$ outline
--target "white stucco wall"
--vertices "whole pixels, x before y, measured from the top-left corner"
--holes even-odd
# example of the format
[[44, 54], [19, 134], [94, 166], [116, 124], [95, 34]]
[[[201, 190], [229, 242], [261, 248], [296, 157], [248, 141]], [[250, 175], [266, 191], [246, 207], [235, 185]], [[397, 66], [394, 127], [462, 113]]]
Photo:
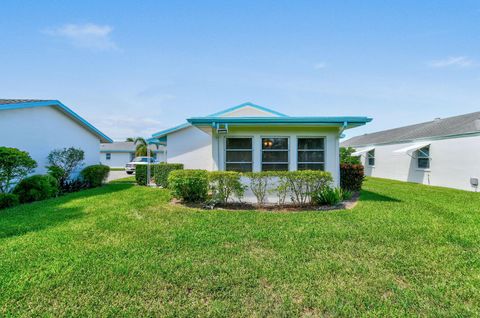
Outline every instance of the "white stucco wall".
[[167, 136], [167, 163], [183, 163], [186, 170], [187, 169], [203, 169], [211, 171], [213, 169], [212, 150], [212, 137], [207, 133], [195, 127], [192, 126], [172, 133]]
[[375, 146], [375, 167], [369, 166], [366, 161], [366, 155], [362, 155], [361, 159], [365, 167], [365, 174], [369, 176], [420, 183], [428, 185], [440, 186], [472, 191], [476, 190], [470, 184], [470, 178], [480, 178], [480, 140], [480, 136], [475, 136], [471, 137], [454, 138], [439, 140], [432, 140], [430, 147], [430, 170], [418, 169], [417, 164], [417, 160], [406, 154], [396, 153], [393, 151], [404, 148], [417, 143], [403, 143], [388, 145]]
[[111, 159], [109, 160], [106, 159], [106, 154], [109, 152], [101, 152], [100, 155], [100, 160], [103, 165], [106, 165], [112, 168], [124, 168], [127, 163], [131, 161], [131, 153], [125, 152], [111, 152]]
[[53, 107], [35, 107], [0, 111], [0, 146], [13, 147], [29, 152], [30, 156], [37, 161], [38, 166], [34, 173], [46, 173], [45, 166], [48, 165], [47, 157], [51, 150], [59, 148], [70, 147], [74, 147], [82, 149], [85, 153], [85, 166], [100, 163], [99, 156], [100, 141], [98, 137]]

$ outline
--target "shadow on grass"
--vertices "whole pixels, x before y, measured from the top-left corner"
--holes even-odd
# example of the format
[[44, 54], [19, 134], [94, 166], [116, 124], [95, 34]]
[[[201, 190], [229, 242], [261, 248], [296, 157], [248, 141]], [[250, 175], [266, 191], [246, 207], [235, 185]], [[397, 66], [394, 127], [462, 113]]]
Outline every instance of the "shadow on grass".
[[360, 201], [370, 201], [389, 202], [402, 202], [402, 201], [388, 196], [382, 195], [378, 193], [365, 190], [362, 190], [361, 193], [360, 197]]
[[121, 182], [121, 183], [109, 184], [100, 188], [85, 190], [69, 194], [56, 198], [43, 201], [25, 204], [12, 208], [0, 211], [0, 239], [5, 238], [23, 235], [32, 232], [40, 231], [63, 223], [82, 218], [85, 215], [84, 210], [85, 205], [80, 202], [71, 208], [63, 206], [73, 200], [85, 198], [89, 198], [101, 195], [106, 195], [125, 190], [135, 185], [133, 183]]

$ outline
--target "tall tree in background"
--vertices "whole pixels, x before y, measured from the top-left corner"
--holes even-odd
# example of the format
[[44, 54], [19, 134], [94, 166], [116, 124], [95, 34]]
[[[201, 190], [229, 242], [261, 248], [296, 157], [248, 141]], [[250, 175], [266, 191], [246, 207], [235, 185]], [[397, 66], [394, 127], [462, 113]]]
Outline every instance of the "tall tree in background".
[[128, 137], [127, 139], [126, 137], [126, 142], [134, 142], [135, 140], [136, 139], [132, 137]]
[[136, 137], [134, 140], [134, 142], [136, 146], [135, 156], [146, 156], [147, 154], [147, 150], [148, 144], [146, 140], [144, 138], [140, 137]]
[[361, 164], [360, 159], [360, 158], [356, 156], [352, 156], [352, 153], [355, 152], [355, 149], [351, 147], [340, 147], [340, 163], [345, 164]]

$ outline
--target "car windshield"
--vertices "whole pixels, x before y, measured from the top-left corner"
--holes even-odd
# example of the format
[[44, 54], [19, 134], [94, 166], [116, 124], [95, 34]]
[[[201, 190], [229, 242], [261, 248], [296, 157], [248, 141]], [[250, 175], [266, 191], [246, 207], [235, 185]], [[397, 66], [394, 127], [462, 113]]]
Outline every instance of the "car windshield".
[[[132, 162], [148, 162], [148, 158], [146, 157], [138, 157], [134, 158]], [[150, 162], [154, 162], [154, 158], [150, 158]]]

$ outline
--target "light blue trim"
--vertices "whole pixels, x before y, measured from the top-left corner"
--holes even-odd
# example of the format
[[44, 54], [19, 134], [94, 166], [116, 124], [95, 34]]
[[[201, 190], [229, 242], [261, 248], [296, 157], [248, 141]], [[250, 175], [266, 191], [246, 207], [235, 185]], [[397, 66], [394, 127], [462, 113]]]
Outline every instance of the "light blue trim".
[[221, 123], [226, 123], [244, 125], [250, 125], [254, 124], [265, 125], [310, 125], [333, 126], [338, 126], [348, 128], [364, 125], [373, 119], [366, 117], [193, 117], [186, 120], [193, 125], [209, 125]]
[[[100, 150], [101, 153], [134, 153], [137, 151], [133, 150]], [[163, 153], [165, 151], [161, 150], [151, 150], [151, 151], [159, 153]]]
[[170, 133], [187, 128], [191, 126], [191, 124], [189, 123], [184, 123], [168, 129], [152, 134], [152, 138], [153, 137], [157, 138], [162, 137]]
[[250, 102], [246, 102], [246, 103], [241, 104], [224, 110], [207, 116], [210, 117], [216, 117], [236, 110], [247, 106], [276, 115], [282, 117], [289, 117], [286, 115], [273, 110]]
[[72, 110], [59, 101], [57, 100], [47, 100], [45, 101], [28, 102], [20, 103], [8, 104], [0, 105], [0, 110], [6, 110], [28, 108], [39, 107], [54, 106], [56, 107], [70, 117], [75, 120], [94, 134], [100, 137], [101, 142], [107, 143], [111, 143], [114, 141], [108, 137]]

